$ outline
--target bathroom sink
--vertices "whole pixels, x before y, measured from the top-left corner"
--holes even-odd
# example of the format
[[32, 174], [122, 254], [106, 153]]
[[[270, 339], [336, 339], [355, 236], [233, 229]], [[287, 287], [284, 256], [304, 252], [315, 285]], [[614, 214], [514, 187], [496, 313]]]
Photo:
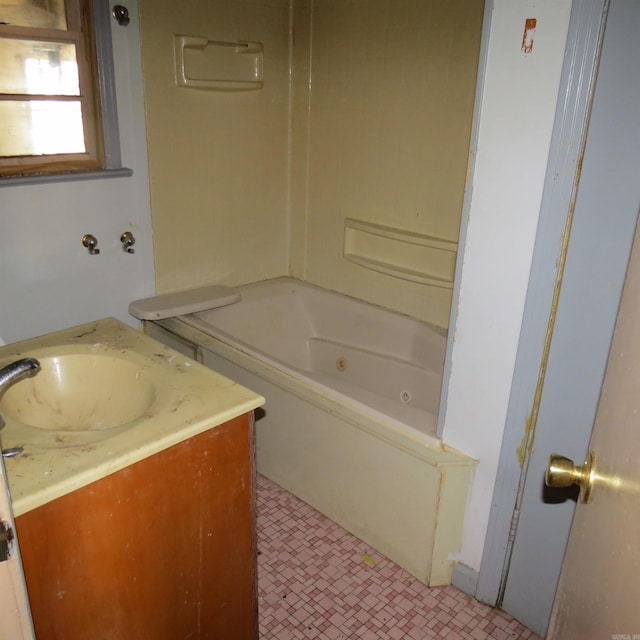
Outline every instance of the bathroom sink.
[[261, 397], [114, 318], [105, 318], [0, 347], [0, 370], [23, 359], [36, 358], [42, 367], [35, 376], [13, 380], [0, 397], [0, 414], [5, 421], [0, 433], [0, 447], [9, 455], [5, 459], [14, 512], [20, 515], [206, 432], [255, 409], [264, 402]]
[[144, 416], [156, 399], [156, 386], [150, 374], [137, 361], [111, 353], [94, 353], [87, 351], [58, 355], [43, 355], [35, 352], [31, 355], [39, 360], [42, 369], [35, 377], [23, 380], [13, 385], [5, 392], [0, 401], [0, 414], [17, 422], [38, 429], [60, 431], [95, 431], [112, 429], [123, 426]]

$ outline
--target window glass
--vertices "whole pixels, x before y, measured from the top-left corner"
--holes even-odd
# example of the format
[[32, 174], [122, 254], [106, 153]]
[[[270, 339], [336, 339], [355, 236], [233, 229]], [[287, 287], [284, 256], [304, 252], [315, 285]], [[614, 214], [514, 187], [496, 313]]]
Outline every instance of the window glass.
[[7, 177], [100, 170], [106, 168], [106, 158], [102, 126], [97, 57], [93, 21], [93, 8], [91, 0], [0, 0], [0, 177]]
[[0, 121], [4, 123], [2, 127], [4, 135], [0, 136], [0, 156], [11, 157], [57, 154], [84, 153], [86, 150], [83, 129], [81, 105], [79, 101], [45, 101], [22, 101], [0, 102]]
[[80, 90], [75, 44], [30, 40], [0, 39], [0, 93], [39, 95], [59, 95], [78, 96]]
[[0, 0], [0, 24], [28, 27], [54, 29], [66, 29], [65, 0]]

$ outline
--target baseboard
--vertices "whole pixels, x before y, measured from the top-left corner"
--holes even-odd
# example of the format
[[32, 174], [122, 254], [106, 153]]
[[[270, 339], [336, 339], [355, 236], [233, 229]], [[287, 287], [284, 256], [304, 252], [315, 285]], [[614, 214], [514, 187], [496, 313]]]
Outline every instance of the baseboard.
[[452, 585], [467, 594], [475, 597], [479, 575], [477, 571], [472, 569], [466, 565], [461, 563], [457, 563], [452, 570]]

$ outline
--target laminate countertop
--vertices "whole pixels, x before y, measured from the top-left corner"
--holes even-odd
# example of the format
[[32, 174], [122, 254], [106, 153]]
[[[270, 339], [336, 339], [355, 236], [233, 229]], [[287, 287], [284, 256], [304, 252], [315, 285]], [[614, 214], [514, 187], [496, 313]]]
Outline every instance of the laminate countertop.
[[20, 358], [35, 357], [43, 366], [37, 376], [17, 381], [0, 398], [0, 413], [6, 422], [0, 433], [0, 441], [4, 450], [22, 446], [23, 452], [5, 461], [14, 514], [18, 516], [24, 513], [245, 413], [251, 412], [265, 402], [263, 397], [113, 318], [106, 318], [50, 334], [0, 347], [0, 368]]

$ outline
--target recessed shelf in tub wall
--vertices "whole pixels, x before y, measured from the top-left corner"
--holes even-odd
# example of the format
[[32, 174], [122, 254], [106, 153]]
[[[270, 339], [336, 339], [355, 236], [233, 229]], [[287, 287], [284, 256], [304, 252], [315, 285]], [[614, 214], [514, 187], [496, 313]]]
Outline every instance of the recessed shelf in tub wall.
[[457, 242], [370, 222], [347, 218], [345, 222], [343, 256], [348, 260], [366, 268], [408, 281], [449, 289], [453, 287], [457, 247]]
[[263, 44], [256, 42], [236, 42], [216, 41], [201, 37], [176, 35], [174, 44], [175, 50], [175, 72], [177, 85], [183, 87], [208, 90], [227, 91], [257, 90], [263, 88]]

